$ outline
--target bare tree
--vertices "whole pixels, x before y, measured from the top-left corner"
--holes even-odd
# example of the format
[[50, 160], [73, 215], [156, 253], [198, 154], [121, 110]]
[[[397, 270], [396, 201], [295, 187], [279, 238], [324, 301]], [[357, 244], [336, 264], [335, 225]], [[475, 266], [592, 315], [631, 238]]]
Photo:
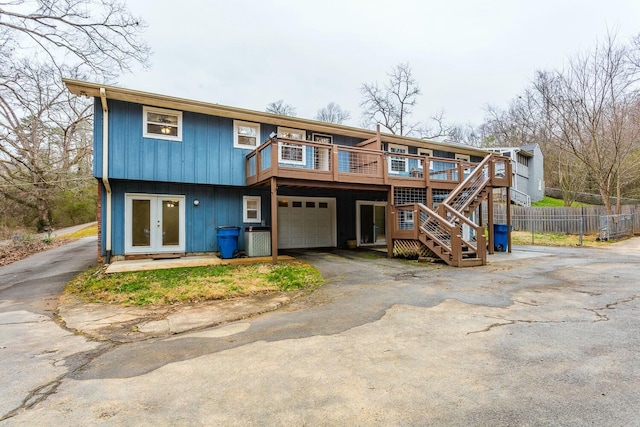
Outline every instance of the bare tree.
[[628, 46], [620, 45], [611, 34], [604, 42], [598, 44], [592, 52], [576, 56], [570, 63], [568, 70], [548, 73], [539, 73], [533, 85], [541, 97], [542, 107], [550, 120], [550, 128], [560, 148], [576, 156], [587, 168], [591, 177], [595, 182], [608, 212], [613, 213], [611, 198], [616, 195], [616, 212], [620, 213], [624, 175], [636, 167], [629, 163], [640, 142], [640, 134], [636, 120], [637, 115], [638, 95], [633, 86], [639, 70], [630, 63]]
[[408, 63], [402, 63], [397, 65], [387, 74], [388, 78], [387, 82], [381, 86], [376, 82], [363, 84], [360, 89], [363, 99], [360, 105], [363, 109], [364, 123], [366, 127], [372, 127], [379, 123], [393, 134], [404, 135], [410, 135], [419, 128], [419, 123], [413, 123], [409, 121], [410, 117], [417, 102], [417, 98], [421, 93], [420, 87], [412, 75], [412, 71]]
[[40, 227], [48, 225], [52, 219], [53, 205], [61, 191], [72, 191], [79, 186], [96, 185], [90, 177], [91, 161], [91, 127], [92, 105], [89, 100], [71, 96], [61, 82], [62, 76], [86, 79], [90, 77], [106, 81], [112, 80], [122, 72], [130, 71], [133, 64], [146, 65], [150, 54], [149, 47], [139, 38], [145, 23], [132, 15], [120, 0], [0, 0], [0, 193], [4, 199], [33, 210]]
[[378, 82], [370, 83], [365, 83], [361, 86], [360, 91], [363, 98], [360, 104], [363, 110], [363, 126], [370, 128], [380, 124], [393, 134], [418, 137], [424, 139], [434, 139], [439, 137], [448, 136], [449, 127], [444, 124], [444, 112], [433, 115], [429, 119], [435, 126], [417, 121], [411, 121], [411, 117], [421, 91], [419, 85], [413, 76], [409, 63], [402, 63], [397, 65], [387, 74], [388, 80], [381, 86]]
[[130, 71], [132, 63], [147, 64], [151, 49], [140, 39], [140, 33], [145, 27], [144, 22], [130, 14], [124, 3], [118, 0], [14, 0], [0, 2], [0, 57], [15, 57], [17, 52], [23, 52], [27, 55], [51, 63], [58, 64], [71, 62], [84, 65], [98, 75], [112, 78], [123, 71]]
[[297, 115], [295, 107], [291, 105], [284, 102], [281, 98], [280, 100], [269, 103], [266, 108], [265, 111], [269, 113], [281, 115], [294, 117]]
[[477, 128], [470, 123], [463, 125], [453, 125], [448, 127], [447, 132], [447, 141], [449, 141], [468, 145], [476, 147], [480, 147], [482, 140], [482, 135], [479, 128]]
[[93, 181], [90, 177], [90, 163], [92, 151], [92, 141], [90, 137], [92, 112], [91, 105], [69, 93], [59, 79], [58, 68], [35, 65], [24, 59], [20, 67], [22, 74], [0, 84], [0, 193], [9, 200], [32, 209], [36, 212], [39, 229], [51, 223], [52, 202], [58, 190]]
[[316, 117], [316, 120], [326, 122], [328, 123], [341, 124], [352, 117], [348, 111], [344, 110], [337, 104], [331, 101], [328, 105], [318, 110]]

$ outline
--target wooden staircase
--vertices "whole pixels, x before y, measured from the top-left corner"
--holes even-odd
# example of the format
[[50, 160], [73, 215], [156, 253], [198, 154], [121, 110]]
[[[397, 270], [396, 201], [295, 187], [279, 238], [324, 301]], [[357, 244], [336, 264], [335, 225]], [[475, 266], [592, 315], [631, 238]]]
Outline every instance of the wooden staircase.
[[468, 170], [468, 175], [434, 211], [423, 204], [417, 204], [416, 209], [419, 216], [418, 239], [436, 255], [448, 264], [457, 267], [463, 267], [485, 265], [487, 249], [484, 229], [469, 219], [476, 210], [491, 194], [492, 159], [493, 155], [488, 155], [481, 163]]

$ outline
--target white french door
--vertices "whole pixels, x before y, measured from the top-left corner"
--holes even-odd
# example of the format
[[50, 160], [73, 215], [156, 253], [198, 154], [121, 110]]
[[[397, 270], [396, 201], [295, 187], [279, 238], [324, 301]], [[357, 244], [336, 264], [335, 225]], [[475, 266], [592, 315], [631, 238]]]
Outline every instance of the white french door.
[[125, 208], [126, 212], [125, 221], [125, 254], [140, 253], [185, 252], [185, 196], [179, 195], [125, 194]]

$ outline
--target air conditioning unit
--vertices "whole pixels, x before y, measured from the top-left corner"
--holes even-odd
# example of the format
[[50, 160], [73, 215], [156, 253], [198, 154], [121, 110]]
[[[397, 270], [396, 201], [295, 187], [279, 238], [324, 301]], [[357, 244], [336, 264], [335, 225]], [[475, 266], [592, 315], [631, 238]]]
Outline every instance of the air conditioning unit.
[[256, 229], [256, 227], [245, 229], [245, 246], [247, 257], [254, 257], [271, 256], [271, 234], [270, 229]]

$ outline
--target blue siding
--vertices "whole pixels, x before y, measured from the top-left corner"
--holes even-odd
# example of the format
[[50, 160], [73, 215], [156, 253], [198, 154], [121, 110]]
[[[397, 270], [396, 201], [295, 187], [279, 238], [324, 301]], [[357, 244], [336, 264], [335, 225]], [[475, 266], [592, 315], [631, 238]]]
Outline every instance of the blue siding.
[[[112, 233], [112, 255], [123, 255], [125, 250], [125, 193], [162, 194], [185, 195], [185, 249], [186, 253], [203, 252], [213, 252], [218, 251], [216, 239], [216, 226], [235, 226], [244, 227], [256, 224], [244, 224], [242, 208], [244, 195], [262, 195], [262, 218], [266, 224], [270, 225], [269, 195], [267, 191], [256, 189], [165, 183], [156, 183], [137, 181], [112, 181], [113, 196], [112, 201], [113, 228]], [[244, 233], [240, 232], [239, 248], [244, 250]], [[195, 199], [199, 200], [199, 206], [192, 205]], [[104, 252], [104, 238], [101, 246]]]
[[[188, 112], [183, 112], [182, 142], [143, 137], [143, 105], [109, 100], [109, 151], [110, 155], [109, 174], [111, 179], [129, 179], [134, 180], [227, 185], [241, 186], [245, 184], [245, 156], [250, 151], [233, 148], [233, 120], [231, 119]], [[95, 154], [101, 153], [101, 111], [96, 103], [96, 125]], [[96, 177], [101, 169], [101, 157], [96, 156]]]

